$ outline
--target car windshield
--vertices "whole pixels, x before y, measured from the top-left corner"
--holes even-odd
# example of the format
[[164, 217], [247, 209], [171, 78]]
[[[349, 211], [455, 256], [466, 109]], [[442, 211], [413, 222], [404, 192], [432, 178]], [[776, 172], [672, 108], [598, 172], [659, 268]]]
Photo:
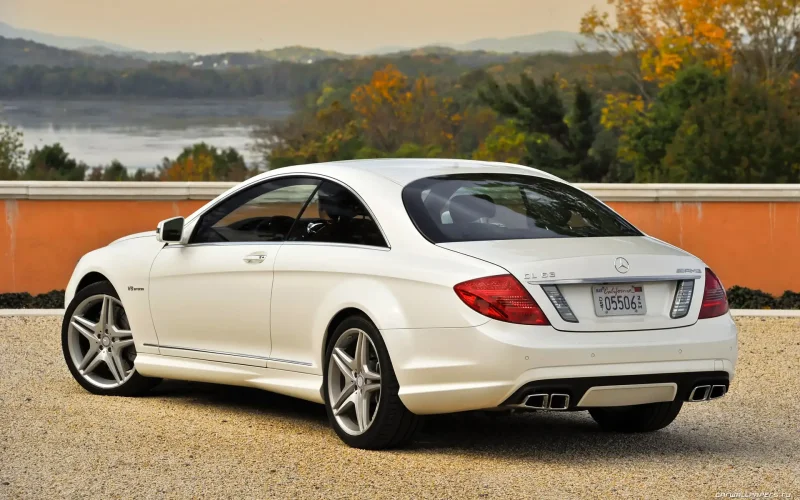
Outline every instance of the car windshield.
[[567, 184], [539, 177], [513, 174], [456, 174], [419, 179], [406, 186], [403, 191], [403, 202], [410, 217], [422, 234], [434, 243], [495, 240], [583, 237], [640, 236], [638, 230], [607, 207], [590, 196]]

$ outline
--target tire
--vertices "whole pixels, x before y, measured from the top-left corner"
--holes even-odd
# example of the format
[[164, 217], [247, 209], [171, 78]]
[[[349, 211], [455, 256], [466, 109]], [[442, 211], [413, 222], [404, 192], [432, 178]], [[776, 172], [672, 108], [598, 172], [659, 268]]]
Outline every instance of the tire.
[[[102, 281], [90, 285], [78, 291], [66, 310], [62, 326], [62, 351], [67, 365], [73, 377], [85, 389], [94, 394], [116, 396], [139, 396], [159, 383], [161, 379], [144, 377], [137, 372], [134, 365], [136, 352], [133, 343], [133, 333], [130, 329], [124, 309], [116, 291], [109, 281]], [[100, 317], [104, 307], [109, 313], [106, 317], [112, 317], [111, 321], [101, 324]]]
[[666, 427], [674, 421], [682, 407], [682, 401], [674, 401], [631, 406], [608, 408], [593, 408], [588, 411], [593, 419], [605, 430], [628, 433], [653, 432]]
[[[342, 322], [329, 339], [325, 356], [323, 386], [325, 405], [329, 420], [337, 435], [348, 445], [355, 448], [374, 450], [399, 447], [411, 441], [421, 418], [410, 412], [403, 404], [398, 395], [399, 387], [385, 344], [377, 328], [366, 318], [359, 316], [351, 316]], [[356, 349], [359, 341], [368, 348], [366, 355], [367, 362], [360, 365], [354, 365], [358, 358]], [[355, 406], [366, 399], [365, 410], [361, 413], [368, 418], [359, 418]], [[345, 394], [351, 384], [352, 392]], [[333, 357], [336, 348], [338, 360]], [[350, 375], [345, 375], [343, 371], [351, 371]], [[373, 378], [379, 374], [378, 382]], [[339, 403], [335, 411], [332, 406]], [[355, 367], [356, 375], [351, 373]], [[341, 362], [350, 363], [344, 366]]]

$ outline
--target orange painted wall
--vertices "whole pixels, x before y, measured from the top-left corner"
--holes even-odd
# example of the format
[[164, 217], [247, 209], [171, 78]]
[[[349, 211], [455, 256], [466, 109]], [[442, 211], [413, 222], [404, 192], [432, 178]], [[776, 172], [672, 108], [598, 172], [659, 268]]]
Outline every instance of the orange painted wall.
[[787, 290], [800, 291], [800, 203], [792, 202], [703, 202], [697, 203], [675, 202], [609, 202], [611, 206], [627, 219], [646, 233], [679, 247], [703, 259], [715, 272], [727, 288], [737, 285], [758, 289], [774, 294], [780, 294]]
[[[777, 294], [789, 289], [800, 292], [800, 203], [786, 202], [702, 202], [698, 203], [664, 202], [610, 202], [611, 206], [644, 231], [699, 256], [712, 267], [727, 287], [737, 284]], [[83, 254], [127, 234], [154, 229], [158, 221], [177, 215], [187, 215], [203, 205], [206, 201], [78, 201], [0, 200], [5, 220], [0, 221], [0, 293], [24, 291], [38, 293], [64, 288], [77, 261]]]
[[65, 288], [75, 265], [82, 255], [125, 235], [154, 229], [160, 220], [180, 215], [188, 215], [208, 202], [200, 200], [162, 201], [120, 201], [14, 200], [0, 200], [4, 210], [4, 220], [0, 221], [0, 293], [26, 291], [34, 294]]

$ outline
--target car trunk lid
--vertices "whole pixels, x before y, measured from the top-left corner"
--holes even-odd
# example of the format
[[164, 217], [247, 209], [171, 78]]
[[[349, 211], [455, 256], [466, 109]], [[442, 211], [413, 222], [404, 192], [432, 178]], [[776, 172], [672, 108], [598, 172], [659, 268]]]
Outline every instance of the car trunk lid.
[[[691, 325], [696, 322], [703, 295], [702, 279], [704, 266], [698, 259], [670, 245], [646, 236], [626, 237], [578, 238], [561, 238], [441, 243], [442, 247], [499, 265], [519, 280], [542, 308], [553, 326], [558, 329], [568, 331], [618, 331], [672, 328]], [[601, 316], [596, 312], [595, 301], [605, 293], [615, 294], [612, 287], [631, 289], [643, 294], [645, 314]], [[694, 291], [688, 314], [681, 318], [672, 318], [670, 314], [678, 285], [683, 280], [694, 280]], [[543, 289], [543, 285], [555, 285], [578, 321], [565, 321]]]

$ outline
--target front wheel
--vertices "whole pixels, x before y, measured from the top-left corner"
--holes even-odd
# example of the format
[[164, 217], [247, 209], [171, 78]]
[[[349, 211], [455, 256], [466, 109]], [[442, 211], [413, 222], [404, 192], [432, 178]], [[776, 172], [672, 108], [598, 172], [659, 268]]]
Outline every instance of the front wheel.
[[682, 401], [673, 401], [630, 406], [602, 408], [593, 408], [588, 411], [593, 419], [605, 430], [629, 433], [646, 432], [652, 432], [666, 427], [674, 421], [682, 407]]
[[78, 292], [66, 310], [62, 326], [62, 348], [66, 363], [75, 380], [89, 392], [102, 395], [134, 396], [145, 392], [158, 383], [159, 379], [147, 378], [137, 373], [134, 364], [136, 353], [133, 336], [125, 310], [114, 287], [109, 282], [105, 281], [89, 285]]
[[349, 446], [365, 449], [379, 449], [396, 447], [409, 442], [418, 425], [419, 417], [410, 412], [403, 404], [398, 395], [399, 388], [386, 347], [377, 329], [365, 317], [353, 316], [342, 322], [334, 332], [326, 350], [326, 361], [324, 373], [324, 398], [328, 417], [338, 436]]

